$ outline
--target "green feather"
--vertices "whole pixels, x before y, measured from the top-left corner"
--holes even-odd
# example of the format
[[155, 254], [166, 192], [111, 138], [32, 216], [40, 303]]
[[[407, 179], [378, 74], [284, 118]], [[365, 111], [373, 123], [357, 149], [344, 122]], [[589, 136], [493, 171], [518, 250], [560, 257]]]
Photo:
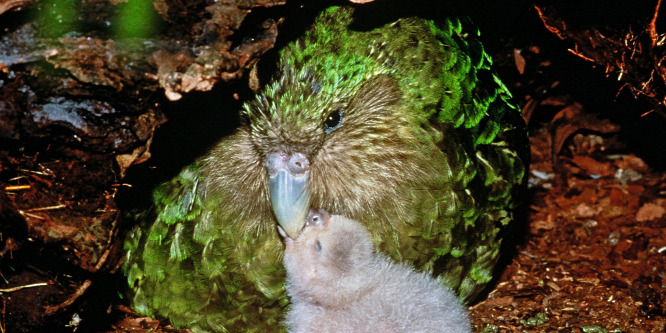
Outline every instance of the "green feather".
[[[466, 20], [453, 18], [436, 22], [408, 17], [365, 32], [349, 29], [354, 19], [354, 9], [332, 7], [323, 12], [306, 35], [282, 49], [277, 74], [243, 110], [249, 121], [234, 134], [222, 140], [211, 152], [156, 189], [153, 196], [154, 210], [128, 234], [124, 267], [131, 290], [132, 307], [142, 314], [167, 318], [177, 327], [188, 327], [195, 332], [265, 332], [278, 330], [288, 301], [284, 288], [283, 250], [271, 209], [264, 158], [267, 153], [285, 149], [301, 152], [311, 160], [311, 206], [358, 220], [370, 231], [378, 250], [435, 276], [467, 302], [473, 299], [490, 279], [499, 254], [501, 232], [513, 219], [511, 211], [524, 184], [529, 151], [525, 126], [519, 111], [510, 103], [510, 92], [491, 71], [491, 60], [478, 39], [479, 32]], [[329, 134], [322, 125], [328, 115], [337, 109], [344, 112], [342, 126]]]

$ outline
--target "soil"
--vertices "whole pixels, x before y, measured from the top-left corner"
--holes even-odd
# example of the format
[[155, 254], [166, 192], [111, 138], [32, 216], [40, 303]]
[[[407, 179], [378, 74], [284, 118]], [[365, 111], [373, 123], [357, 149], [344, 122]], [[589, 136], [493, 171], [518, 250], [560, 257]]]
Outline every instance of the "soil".
[[[518, 33], [496, 39], [497, 50], [494, 54], [499, 73], [512, 90], [529, 125], [532, 157], [529, 177], [530, 195], [525, 207], [525, 224], [518, 223], [504, 253], [506, 266], [498, 266], [498, 278], [486, 297], [469, 308], [475, 332], [666, 332], [666, 178], [663, 146], [665, 121], [648, 102], [624, 91], [615, 73], [610, 73], [573, 53], [574, 43], [544, 34], [543, 28], [529, 15], [519, 17], [513, 27]], [[587, 13], [588, 21], [595, 20]]]
[[[603, 155], [593, 158], [588, 155], [575, 155], [572, 159], [576, 164], [566, 164], [564, 174], [554, 175], [548, 131], [540, 129], [531, 137], [533, 160], [531, 171], [532, 197], [529, 209], [529, 220], [524, 243], [517, 246], [515, 255], [486, 299], [471, 307], [470, 311], [475, 330], [481, 332], [527, 331], [534, 332], [664, 332], [666, 327], [666, 229], [666, 173], [651, 171], [641, 159], [632, 154]], [[600, 137], [588, 136], [581, 139], [588, 143]]]

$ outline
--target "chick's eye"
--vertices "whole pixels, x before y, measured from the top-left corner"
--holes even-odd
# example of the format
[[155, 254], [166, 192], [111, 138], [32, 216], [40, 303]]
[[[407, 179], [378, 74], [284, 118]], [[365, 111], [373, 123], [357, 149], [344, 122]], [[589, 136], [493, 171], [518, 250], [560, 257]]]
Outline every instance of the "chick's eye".
[[320, 252], [322, 247], [321, 248], [321, 243], [318, 241], [316, 241], [314, 245], [315, 250], [318, 252]]
[[341, 125], [343, 118], [343, 114], [341, 110], [337, 110], [332, 112], [327, 116], [327, 117], [324, 123], [324, 128], [326, 133], [330, 133], [332, 131], [336, 129]]

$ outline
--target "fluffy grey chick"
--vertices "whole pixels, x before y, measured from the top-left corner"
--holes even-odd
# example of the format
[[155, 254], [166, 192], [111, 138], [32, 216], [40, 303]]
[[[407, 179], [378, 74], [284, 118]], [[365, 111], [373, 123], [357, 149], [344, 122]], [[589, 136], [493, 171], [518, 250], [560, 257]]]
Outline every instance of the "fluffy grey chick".
[[337, 215], [330, 215], [324, 211], [310, 211], [304, 231], [295, 239], [285, 238], [284, 264], [287, 272], [287, 290], [292, 303], [285, 322], [290, 332], [471, 332], [471, 326], [467, 314], [454, 294], [428, 275], [393, 261], [383, 254], [376, 253], [369, 233], [359, 222]]

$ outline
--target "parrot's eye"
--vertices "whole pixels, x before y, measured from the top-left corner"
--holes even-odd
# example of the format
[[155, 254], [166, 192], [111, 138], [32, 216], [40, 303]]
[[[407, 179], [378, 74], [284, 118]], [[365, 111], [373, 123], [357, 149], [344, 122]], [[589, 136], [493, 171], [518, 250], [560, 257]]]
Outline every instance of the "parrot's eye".
[[320, 252], [322, 247], [321, 248], [321, 244], [318, 240], [317, 242], [316, 240], [315, 245], [314, 247], [317, 252]]
[[343, 114], [341, 110], [338, 110], [331, 112], [327, 117], [324, 123], [324, 127], [325, 131], [327, 134], [338, 128], [341, 124], [343, 119]]

